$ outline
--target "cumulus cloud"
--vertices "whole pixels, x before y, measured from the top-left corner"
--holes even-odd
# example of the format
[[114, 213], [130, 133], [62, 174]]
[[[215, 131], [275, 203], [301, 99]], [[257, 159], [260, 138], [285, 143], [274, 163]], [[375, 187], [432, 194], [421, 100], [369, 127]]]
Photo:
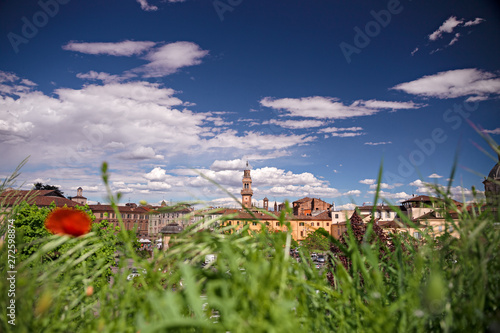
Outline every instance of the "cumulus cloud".
[[246, 161], [245, 161], [241, 159], [237, 159], [233, 160], [215, 160], [212, 164], [210, 168], [210, 169], [214, 171], [229, 170], [243, 170], [246, 166]]
[[444, 22], [442, 24], [439, 28], [428, 36], [429, 40], [434, 41], [442, 37], [443, 33], [452, 33], [455, 28], [460, 25], [464, 22], [463, 19], [458, 19], [454, 16], [451, 16]]
[[412, 102], [400, 102], [369, 100], [367, 101], [359, 100], [347, 105], [342, 102], [337, 98], [317, 96], [312, 97], [296, 98], [289, 98], [275, 99], [271, 97], [265, 97], [259, 102], [263, 106], [279, 110], [285, 110], [287, 116], [323, 119], [343, 119], [361, 116], [366, 116], [375, 114], [381, 110], [386, 109], [412, 109], [419, 108], [426, 105], [416, 104]]
[[[227, 168], [237, 168], [241, 160], [233, 160], [231, 161], [219, 161], [213, 164], [211, 169], [201, 169], [197, 171], [186, 169], [170, 170], [170, 172], [161, 167], [156, 167], [143, 177], [148, 183], [140, 186], [146, 188], [154, 183], [171, 185], [170, 191], [188, 191], [192, 193], [204, 193], [212, 197], [214, 193], [221, 193], [207, 178], [222, 186], [239, 199], [242, 182], [242, 170], [233, 170]], [[356, 189], [343, 194], [335, 188], [331, 188], [327, 182], [307, 172], [303, 173], [295, 173], [274, 167], [255, 168], [251, 172], [253, 182], [254, 198], [261, 199], [266, 196], [270, 198], [277, 196], [289, 198], [293, 200], [306, 196], [329, 198], [338, 197], [342, 195], [358, 196], [362, 193]]]
[[138, 147], [131, 151], [120, 154], [117, 156], [120, 158], [128, 160], [137, 160], [158, 159], [163, 159], [164, 155], [157, 155], [152, 147], [146, 147], [140, 146], [142, 147]]
[[[391, 200], [403, 201], [410, 197], [410, 195], [409, 195], [405, 192], [392, 193], [384, 191], [379, 191], [379, 194], [380, 198]], [[376, 191], [367, 191], [368, 195], [369, 194], [375, 195]]]
[[80, 42], [72, 41], [62, 47], [65, 50], [78, 52], [87, 54], [98, 55], [102, 54], [116, 56], [127, 56], [140, 55], [154, 47], [158, 43], [150, 41], [133, 41], [128, 40], [120, 42]]
[[109, 83], [116, 82], [120, 81], [122, 79], [117, 75], [112, 75], [108, 73], [104, 72], [100, 72], [90, 71], [86, 73], [78, 73], [76, 76], [81, 79], [94, 80], [99, 80], [105, 83]]
[[146, 77], [163, 77], [175, 73], [181, 68], [200, 64], [202, 58], [208, 55], [209, 51], [201, 49], [199, 45], [191, 42], [181, 41], [158, 46], [158, 43], [149, 41], [127, 41], [112, 43], [99, 43], [77, 42], [73, 41], [63, 46], [64, 50], [74, 51], [89, 54], [96, 55], [103, 54], [117, 56], [137, 56], [141, 55], [144, 60], [149, 61], [145, 65], [126, 71], [121, 77], [117, 77], [112, 76], [107, 73], [98, 73], [93, 71], [77, 75], [78, 77], [88, 79], [98, 79], [107, 82], [132, 78], [140, 74]]
[[360, 180], [359, 183], [369, 185], [375, 184], [376, 180], [374, 179], [363, 179], [365, 180]]
[[[146, 11], [154, 11], [158, 10], [158, 7], [153, 5], [151, 5], [146, 1], [148, 0], [137, 0], [137, 2], [141, 5], [141, 9], [145, 10]], [[171, 1], [169, 0], [169, 2], [173, 2]]]
[[469, 100], [475, 98], [486, 99], [500, 96], [500, 77], [496, 74], [469, 67], [468, 69], [462, 69], [446, 71], [431, 75], [425, 76], [416, 80], [399, 84], [390, 89], [400, 90], [410, 94], [427, 97], [434, 97], [444, 99], [470, 96]]
[[441, 178], [444, 176], [441, 176], [435, 173], [432, 174], [427, 177], [430, 178]]
[[[397, 186], [393, 185], [390, 185], [386, 183], [380, 183], [380, 189], [393, 189]], [[378, 185], [379, 184], [371, 184], [370, 187], [370, 189], [376, 189]]]
[[262, 122], [262, 125], [268, 125], [268, 124], [277, 126], [289, 129], [305, 129], [319, 127], [326, 125], [324, 121], [314, 120], [288, 120], [282, 121], [274, 119], [270, 119], [272, 120]]
[[464, 23], [464, 26], [472, 26], [477, 25], [485, 21], [484, 19], [480, 18], [475, 18], [474, 20], [468, 21]]
[[344, 193], [343, 194], [343, 195], [348, 196], [354, 196], [359, 197], [361, 193], [361, 191], [359, 190], [351, 190], [349, 191], [348, 191]]
[[274, 99], [270, 97], [263, 98], [260, 102], [261, 105], [275, 109], [287, 111], [290, 116], [294, 116], [310, 118], [329, 119], [343, 119], [353, 117], [371, 115], [379, 111], [375, 109], [370, 109], [362, 106], [346, 105], [335, 98], [328, 97], [314, 96], [315, 97], [295, 98], [290, 98]]
[[[0, 139], [3, 156], [6, 160], [19, 161], [31, 154], [30, 163], [36, 165], [45, 163], [61, 170], [71, 165], [84, 172], [84, 167], [92, 164], [96, 167], [104, 158], [110, 163], [124, 164], [123, 159], [134, 160], [140, 162], [176, 156], [216, 156], [237, 154], [262, 160], [290, 155], [288, 149], [313, 142], [315, 138], [307, 135], [267, 134], [255, 131], [241, 133], [235, 130], [216, 128], [212, 113], [197, 113], [184, 108], [184, 102], [175, 96], [176, 92], [159, 84], [140, 81], [122, 83], [94, 84], [86, 85], [79, 89], [60, 88], [48, 95], [34, 89], [33, 85], [23, 85], [21, 79], [12, 74], [0, 72], [1, 85], [5, 86], [0, 92]], [[47, 131], [47, 128], [57, 128], [59, 131]], [[206, 132], [215, 134], [207, 137]], [[9, 96], [15, 93], [16, 99]], [[131, 169], [140, 169], [139, 165]]]
[[141, 73], [146, 77], [162, 77], [177, 72], [178, 69], [189, 66], [197, 65], [201, 63], [201, 59], [207, 55], [209, 51], [201, 49], [200, 46], [194, 43], [185, 41], [180, 41], [164, 45], [149, 52], [144, 58], [150, 62], [145, 65], [132, 70], [131, 73]]
[[[473, 20], [467, 21], [464, 19], [459, 19], [455, 16], [451, 16], [436, 30], [430, 34], [428, 36], [429, 41], [433, 43], [443, 38], [447, 34], [454, 34], [452, 39], [446, 44], [438, 48], [431, 51], [430, 54], [432, 54], [443, 50], [450, 46], [454, 45], [460, 39], [463, 34], [454, 31], [459, 29], [463, 30], [467, 30], [466, 28], [482, 23], [485, 20], [481, 18], [477, 18]], [[412, 55], [418, 50], [418, 46], [412, 53]]]

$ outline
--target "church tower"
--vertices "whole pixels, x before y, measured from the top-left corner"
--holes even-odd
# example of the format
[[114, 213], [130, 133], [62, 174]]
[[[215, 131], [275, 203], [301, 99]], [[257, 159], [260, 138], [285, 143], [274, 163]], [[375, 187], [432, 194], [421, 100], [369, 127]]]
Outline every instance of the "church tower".
[[247, 160], [247, 162], [242, 181], [243, 185], [241, 192], [242, 198], [242, 203], [243, 207], [247, 208], [251, 208], [252, 206], [252, 199], [253, 191], [251, 187], [252, 182], [250, 174], [250, 168]]

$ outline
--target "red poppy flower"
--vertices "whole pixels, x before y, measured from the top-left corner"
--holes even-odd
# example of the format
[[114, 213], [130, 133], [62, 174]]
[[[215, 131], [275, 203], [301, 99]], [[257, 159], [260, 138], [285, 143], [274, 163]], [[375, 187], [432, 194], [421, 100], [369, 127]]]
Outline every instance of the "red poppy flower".
[[91, 221], [87, 214], [82, 211], [69, 208], [56, 208], [48, 215], [45, 221], [45, 226], [51, 233], [56, 234], [61, 234], [73, 236], [77, 237], [85, 234], [89, 232], [91, 227]]

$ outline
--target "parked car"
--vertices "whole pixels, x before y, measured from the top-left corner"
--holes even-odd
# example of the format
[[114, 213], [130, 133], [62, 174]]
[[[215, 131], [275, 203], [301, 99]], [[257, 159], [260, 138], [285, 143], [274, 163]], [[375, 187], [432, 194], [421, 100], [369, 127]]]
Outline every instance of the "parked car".
[[148, 272], [144, 269], [134, 268], [131, 268], [131, 273], [127, 276], [127, 280], [129, 280], [129, 281], [136, 277], [141, 275], [140, 273], [146, 274]]
[[317, 262], [320, 263], [325, 263], [325, 259], [324, 255], [318, 255], [316, 259]]

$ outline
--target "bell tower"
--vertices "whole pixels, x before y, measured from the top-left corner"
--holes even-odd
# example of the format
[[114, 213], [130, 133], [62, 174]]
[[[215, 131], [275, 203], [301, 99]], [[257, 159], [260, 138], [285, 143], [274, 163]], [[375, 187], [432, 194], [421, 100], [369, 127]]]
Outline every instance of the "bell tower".
[[251, 208], [252, 206], [252, 199], [253, 191], [251, 187], [252, 181], [250, 173], [250, 168], [247, 160], [242, 181], [243, 185], [241, 192], [242, 198], [242, 203], [243, 207], [247, 208]]

